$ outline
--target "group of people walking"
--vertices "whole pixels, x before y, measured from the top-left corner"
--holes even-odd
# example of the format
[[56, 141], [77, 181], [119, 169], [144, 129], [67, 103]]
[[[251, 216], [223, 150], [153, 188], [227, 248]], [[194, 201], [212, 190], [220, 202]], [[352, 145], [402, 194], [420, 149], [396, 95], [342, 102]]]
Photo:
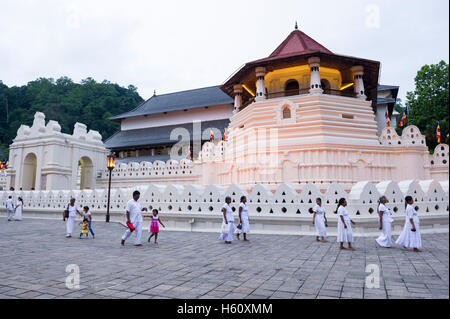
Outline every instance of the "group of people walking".
[[[248, 235], [250, 231], [249, 213], [246, 196], [241, 196], [238, 214], [239, 224], [235, 227], [235, 220], [231, 206], [232, 197], [226, 197], [222, 210], [222, 227], [219, 239], [226, 244], [231, 244], [235, 235], [238, 241], [243, 234], [243, 241], [249, 242]], [[415, 200], [410, 196], [406, 196], [405, 201], [406, 215], [403, 230], [395, 243], [406, 248], [412, 248], [415, 252], [420, 252], [422, 247], [420, 228], [420, 223], [417, 212], [413, 206]], [[126, 206], [127, 229], [122, 237], [121, 244], [122, 246], [134, 231], [135, 233], [134, 246], [142, 246], [141, 240], [143, 219], [142, 212], [148, 210], [139, 203], [140, 192], [136, 190], [133, 194], [133, 199], [129, 200]], [[353, 244], [354, 240], [352, 226], [356, 224], [350, 217], [347, 207], [347, 202], [345, 198], [340, 198], [335, 212], [338, 216], [337, 225], [337, 239], [340, 249], [354, 250]], [[71, 199], [65, 210], [63, 219], [66, 223], [66, 238], [71, 238], [77, 214], [82, 217], [80, 237], [88, 237], [90, 232], [95, 239], [94, 232], [92, 228], [92, 214], [87, 206], [83, 206], [83, 212], [79, 211], [74, 198]], [[378, 206], [379, 228], [382, 234], [375, 240], [380, 247], [393, 248], [392, 234], [391, 236], [393, 217], [386, 205], [388, 201], [385, 195], [379, 198]], [[328, 222], [321, 198], [316, 198], [316, 204], [312, 210], [317, 242], [326, 242]], [[23, 199], [19, 197], [14, 207], [11, 195], [6, 202], [8, 220], [22, 220]], [[158, 215], [158, 210], [153, 208], [150, 222], [148, 243], [154, 236], [154, 243], [158, 244], [159, 225], [165, 227]], [[347, 243], [347, 248], [343, 245]]]
[[13, 204], [12, 196], [9, 196], [5, 204], [6, 204], [7, 220], [9, 221], [13, 221], [13, 220], [17, 221], [21, 221], [23, 219], [22, 218], [23, 199], [19, 196], [15, 207]]
[[239, 223], [235, 228], [234, 221], [233, 211], [230, 205], [231, 201], [231, 197], [226, 197], [224, 206], [222, 208], [223, 218], [221, 235], [219, 236], [219, 240], [223, 240], [227, 244], [231, 244], [233, 239], [233, 235], [234, 233], [239, 241], [240, 237], [240, 234], [243, 234], [243, 240], [248, 242], [247, 234], [250, 233], [250, 229], [248, 209], [246, 203], [246, 196], [242, 196], [240, 199], [239, 210]]
[[[420, 224], [417, 212], [413, 206], [414, 200], [410, 195], [405, 198], [406, 215], [404, 227], [402, 232], [395, 243], [406, 248], [412, 248], [415, 252], [420, 252], [422, 247], [420, 229]], [[355, 223], [351, 218], [346, 208], [347, 202], [345, 198], [341, 198], [338, 203], [336, 212], [338, 216], [337, 229], [337, 241], [340, 245], [340, 249], [345, 249], [354, 250], [352, 244], [354, 241], [352, 227]], [[381, 196], [378, 203], [379, 229], [383, 232], [375, 241], [382, 247], [389, 248], [393, 247], [391, 231], [393, 219], [390, 211], [386, 206], [387, 200], [386, 196]], [[317, 198], [315, 207], [313, 209], [313, 223], [316, 229], [316, 240], [326, 242], [326, 234], [327, 220], [325, 214], [325, 210], [322, 206], [321, 198]], [[346, 242], [349, 248], [343, 247]]]
[[[241, 233], [244, 237], [244, 241], [248, 241], [247, 235], [250, 231], [248, 209], [246, 203], [246, 197], [242, 196], [240, 200], [239, 209], [239, 225], [235, 227], [233, 212], [230, 205], [231, 201], [231, 197], [226, 197], [224, 205], [222, 209], [223, 216], [222, 227], [222, 231], [219, 237], [226, 244], [231, 244], [235, 233], [238, 240]], [[405, 198], [406, 216], [403, 231], [395, 243], [406, 248], [411, 248], [415, 251], [419, 253], [422, 246], [421, 239], [419, 218], [413, 206], [414, 201], [410, 195]], [[352, 226], [356, 224], [350, 217], [347, 207], [347, 202], [345, 198], [341, 198], [338, 202], [338, 205], [335, 213], [338, 215], [337, 228], [337, 239], [340, 249], [354, 250], [353, 244], [354, 240]], [[392, 248], [392, 237], [391, 232], [393, 219], [390, 211], [386, 206], [387, 200], [386, 196], [382, 196], [379, 200], [378, 204], [379, 222], [379, 228], [383, 233], [375, 240], [381, 247]], [[325, 209], [322, 205], [322, 199], [317, 197], [316, 204], [313, 209], [313, 224], [316, 230], [316, 242], [326, 242], [327, 233], [326, 229], [328, 226]], [[347, 248], [343, 245], [347, 243]]]

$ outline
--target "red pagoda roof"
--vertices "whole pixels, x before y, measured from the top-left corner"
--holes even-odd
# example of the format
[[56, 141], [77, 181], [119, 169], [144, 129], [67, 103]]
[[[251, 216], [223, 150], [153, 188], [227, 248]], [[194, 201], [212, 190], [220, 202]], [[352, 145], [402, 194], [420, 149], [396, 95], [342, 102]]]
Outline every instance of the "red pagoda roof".
[[329, 54], [333, 54], [332, 52], [316, 41], [301, 31], [296, 29], [290, 33], [288, 37], [275, 49], [275, 51], [266, 58], [258, 60], [252, 62], [261, 62], [275, 60], [281, 58], [286, 58], [288, 57], [302, 55], [315, 52], [320, 52]]

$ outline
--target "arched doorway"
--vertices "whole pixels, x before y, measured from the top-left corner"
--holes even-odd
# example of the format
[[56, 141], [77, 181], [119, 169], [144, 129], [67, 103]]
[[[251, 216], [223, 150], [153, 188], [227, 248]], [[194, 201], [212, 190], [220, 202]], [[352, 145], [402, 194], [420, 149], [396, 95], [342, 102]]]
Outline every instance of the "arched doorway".
[[36, 177], [37, 159], [36, 155], [34, 153], [31, 153], [27, 154], [24, 160], [22, 173], [23, 171], [22, 180], [22, 184], [21, 186], [23, 190], [30, 190], [35, 189], [36, 185]]
[[93, 165], [92, 160], [88, 157], [83, 157], [78, 161], [77, 178], [77, 186], [80, 190], [85, 189], [93, 189]]
[[299, 84], [297, 80], [291, 79], [292, 80], [288, 80], [285, 85], [285, 96], [299, 95]]
[[321, 79], [321, 83], [322, 89], [323, 90], [325, 94], [329, 94], [331, 89], [331, 87], [330, 82], [326, 79]]

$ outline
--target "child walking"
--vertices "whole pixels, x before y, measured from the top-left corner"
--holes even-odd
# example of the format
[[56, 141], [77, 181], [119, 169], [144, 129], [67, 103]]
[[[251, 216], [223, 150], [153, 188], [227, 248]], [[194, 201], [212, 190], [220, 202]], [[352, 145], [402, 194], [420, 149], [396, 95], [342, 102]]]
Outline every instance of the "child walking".
[[352, 250], [356, 250], [352, 247], [353, 240], [354, 242], [353, 237], [351, 224], [355, 224], [350, 218], [348, 211], [346, 209], [347, 203], [345, 198], [341, 198], [339, 201], [337, 210], [338, 218], [338, 231], [337, 240], [340, 244], [340, 249], [344, 249], [344, 242], [348, 242], [348, 249], [354, 251]]
[[81, 228], [80, 237], [79, 236], [80, 240], [84, 234], [87, 239], [89, 232], [89, 222], [85, 217], [83, 221], [84, 222], [80, 222], [80, 225], [82, 225], [82, 230]]
[[[314, 214], [313, 215], [313, 225], [315, 225], [316, 231], [316, 241], [318, 242], [323, 241], [321, 242], [326, 242], [328, 241], [324, 238], [327, 236], [326, 233], [326, 228], [327, 220], [325, 214], [325, 210], [322, 206], [322, 202], [321, 198], [317, 198], [316, 200], [316, 204], [313, 209]], [[321, 241], [320, 239], [321, 236]]]
[[152, 218], [149, 231], [151, 234], [148, 239], [148, 241], [149, 243], [151, 239], [154, 235], [155, 237], [155, 244], [158, 244], [157, 240], [159, 231], [159, 224], [161, 224], [165, 229], [165, 226], [159, 218], [157, 209], [153, 209], [152, 212]]
[[90, 211], [88, 206], [84, 206], [83, 208], [83, 212], [84, 218], [88, 220], [88, 228], [92, 235], [92, 238], [95, 239], [95, 235], [92, 228], [92, 215]]
[[414, 200], [410, 195], [405, 198], [406, 214], [405, 224], [401, 234], [397, 240], [395, 244], [401, 245], [405, 248], [413, 248], [414, 252], [421, 252], [422, 244], [421, 240], [420, 227], [420, 222], [416, 211], [413, 206]]

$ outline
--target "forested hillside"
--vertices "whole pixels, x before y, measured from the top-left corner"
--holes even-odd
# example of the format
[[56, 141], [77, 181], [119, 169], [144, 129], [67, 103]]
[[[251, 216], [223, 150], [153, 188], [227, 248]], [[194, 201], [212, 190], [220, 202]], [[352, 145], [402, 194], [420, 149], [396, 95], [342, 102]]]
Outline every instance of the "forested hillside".
[[7, 159], [9, 145], [15, 137], [17, 130], [21, 124], [32, 125], [36, 110], [42, 112], [46, 115], [46, 120], [57, 120], [61, 126], [62, 132], [71, 134], [75, 123], [78, 122], [86, 124], [88, 128], [99, 131], [104, 140], [120, 128], [119, 124], [108, 120], [109, 117], [131, 110], [144, 101], [137, 92], [137, 88], [131, 85], [125, 88], [107, 81], [97, 82], [90, 77], [75, 84], [70, 78], [62, 77], [55, 81], [54, 79], [40, 78], [20, 87], [8, 87], [0, 81], [0, 150], [4, 153], [1, 159]]

